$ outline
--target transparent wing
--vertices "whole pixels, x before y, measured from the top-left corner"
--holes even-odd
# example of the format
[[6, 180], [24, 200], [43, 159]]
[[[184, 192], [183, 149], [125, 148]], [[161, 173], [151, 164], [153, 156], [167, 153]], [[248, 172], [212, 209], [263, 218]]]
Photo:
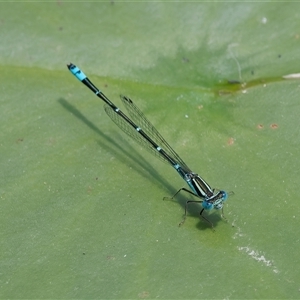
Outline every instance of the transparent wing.
[[[124, 132], [133, 139], [140, 145], [157, 157], [163, 161], [169, 163], [148, 141], [133, 127], [127, 122], [116, 112], [108, 105], [106, 103], [104, 106], [105, 111], [112, 121]], [[140, 127], [143, 129], [141, 126]]]
[[181, 158], [179, 156], [166, 141], [156, 129], [150, 122], [139, 108], [135, 105], [131, 99], [125, 96], [121, 95], [120, 97], [133, 121], [157, 144], [177, 163], [184, 169], [188, 172], [192, 172], [191, 171]]

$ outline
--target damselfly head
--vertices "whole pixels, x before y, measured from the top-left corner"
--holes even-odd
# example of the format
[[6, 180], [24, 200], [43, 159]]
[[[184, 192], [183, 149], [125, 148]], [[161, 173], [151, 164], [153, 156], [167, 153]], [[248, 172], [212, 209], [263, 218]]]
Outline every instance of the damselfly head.
[[225, 200], [221, 199], [217, 199], [213, 204], [214, 208], [217, 209], [222, 209], [223, 207], [223, 201]]
[[227, 200], [228, 196], [228, 194], [224, 191], [219, 191], [211, 197], [202, 201], [202, 207], [206, 210], [210, 210], [214, 208], [217, 209], [222, 209], [224, 204], [222, 203]]
[[224, 204], [223, 202], [227, 200], [228, 196], [228, 194], [224, 191], [219, 191], [216, 195], [214, 201], [213, 200], [213, 205], [215, 209], [222, 209]]

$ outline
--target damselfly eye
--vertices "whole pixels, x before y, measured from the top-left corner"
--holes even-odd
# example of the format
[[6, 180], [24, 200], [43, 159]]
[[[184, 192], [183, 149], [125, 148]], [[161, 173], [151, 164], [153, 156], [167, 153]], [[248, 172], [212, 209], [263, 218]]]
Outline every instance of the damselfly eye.
[[204, 200], [202, 203], [202, 207], [206, 210], [210, 210], [213, 209], [214, 205], [213, 204], [209, 202]]
[[222, 195], [222, 200], [225, 201], [227, 200], [228, 196], [228, 195], [225, 191], [221, 191]]

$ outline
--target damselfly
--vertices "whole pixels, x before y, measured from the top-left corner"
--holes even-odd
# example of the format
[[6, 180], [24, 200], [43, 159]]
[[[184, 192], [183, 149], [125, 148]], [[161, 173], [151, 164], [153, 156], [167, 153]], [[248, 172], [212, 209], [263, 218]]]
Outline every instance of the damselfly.
[[187, 215], [187, 205], [190, 203], [201, 203], [202, 209], [199, 216], [203, 217], [213, 228], [212, 222], [207, 219], [203, 214], [204, 210], [210, 210], [214, 209], [221, 210], [223, 215], [223, 209], [224, 201], [227, 199], [228, 195], [225, 191], [212, 189], [206, 181], [197, 174], [192, 172], [190, 169], [148, 120], [138, 107], [134, 104], [130, 98], [123, 96], [121, 98], [131, 118], [131, 119], [127, 116], [100, 91], [87, 77], [78, 67], [71, 63], [67, 65], [67, 68], [84, 84], [94, 93], [106, 103], [104, 107], [107, 114], [116, 125], [127, 134], [141, 145], [149, 150], [157, 156], [171, 165], [187, 183], [191, 190], [184, 188], [182, 188], [175, 193], [171, 199], [172, 199], [181, 191], [187, 192], [201, 199], [202, 200], [190, 200], [186, 202], [184, 219], [182, 221], [179, 225], [183, 224]]

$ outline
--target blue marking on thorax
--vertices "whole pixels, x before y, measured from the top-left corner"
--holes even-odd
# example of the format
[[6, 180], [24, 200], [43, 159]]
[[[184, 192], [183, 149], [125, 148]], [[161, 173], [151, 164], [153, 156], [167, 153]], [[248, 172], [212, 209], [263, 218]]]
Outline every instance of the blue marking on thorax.
[[191, 179], [185, 179], [185, 180], [193, 192], [198, 195], [198, 194], [193, 185], [191, 181]]
[[179, 174], [187, 183], [192, 191], [196, 194], [198, 195], [198, 194], [194, 187], [192, 183], [192, 180], [188, 174], [185, 174], [187, 173], [183, 171], [179, 164], [177, 164], [173, 166], [175, 169]]
[[72, 67], [74, 68], [70, 68], [70, 70], [72, 73], [74, 75], [81, 81], [85, 79], [87, 76], [76, 66]]

